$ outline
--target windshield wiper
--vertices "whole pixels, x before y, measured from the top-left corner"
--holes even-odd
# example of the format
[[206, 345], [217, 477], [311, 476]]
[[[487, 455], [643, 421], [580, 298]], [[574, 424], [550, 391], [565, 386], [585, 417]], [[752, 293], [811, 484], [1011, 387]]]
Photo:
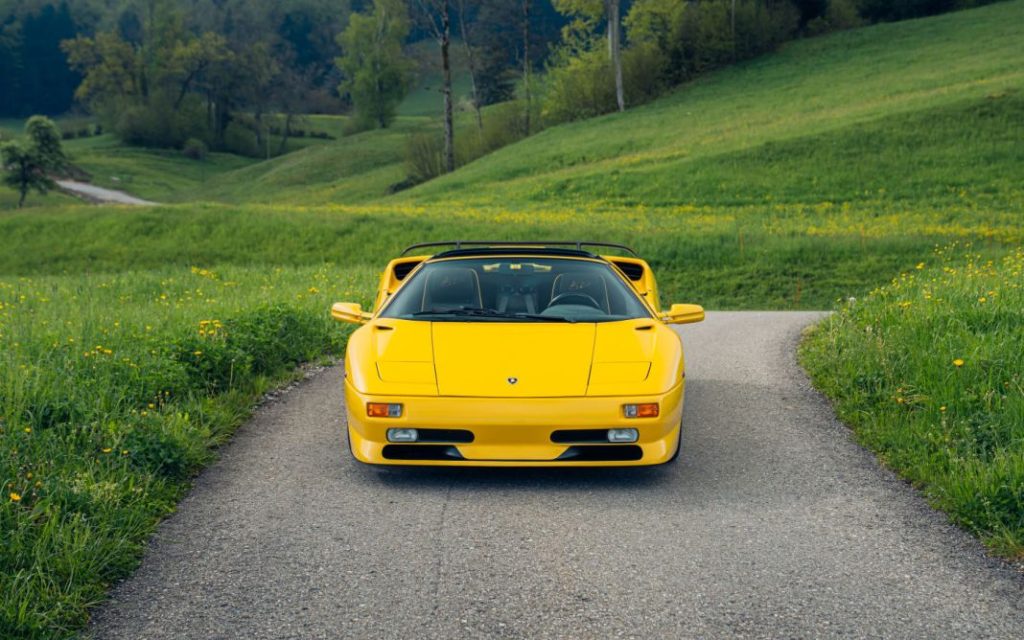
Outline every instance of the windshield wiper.
[[470, 308], [466, 308], [446, 310], [428, 310], [412, 313], [413, 317], [434, 316], [479, 317], [517, 319], [551, 322], [575, 322], [574, 320], [560, 316], [548, 316], [540, 314], [520, 313], [502, 312], [494, 309], [484, 308]]

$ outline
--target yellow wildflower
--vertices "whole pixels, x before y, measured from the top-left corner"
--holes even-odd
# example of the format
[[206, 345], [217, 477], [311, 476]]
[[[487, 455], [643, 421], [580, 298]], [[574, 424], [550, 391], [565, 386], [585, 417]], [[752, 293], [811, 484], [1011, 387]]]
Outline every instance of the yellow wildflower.
[[955, 358], [952, 362], [953, 365], [957, 367], [962, 367], [964, 364], [964, 360], [960, 358]]
[[11, 492], [9, 495], [11, 501], [14, 502], [20, 502], [22, 498], [21, 499], [21, 495], [15, 492]]

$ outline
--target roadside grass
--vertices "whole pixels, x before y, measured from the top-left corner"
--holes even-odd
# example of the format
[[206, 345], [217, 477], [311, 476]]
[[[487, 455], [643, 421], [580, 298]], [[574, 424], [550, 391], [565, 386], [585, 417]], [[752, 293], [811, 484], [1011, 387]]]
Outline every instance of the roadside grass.
[[296, 365], [341, 353], [346, 333], [325, 311], [333, 300], [353, 298], [367, 303], [371, 298], [371, 273], [324, 264], [304, 267], [167, 268], [113, 274], [0, 279], [0, 531], [0, 638], [46, 638], [71, 636], [87, 619], [87, 608], [103, 599], [108, 586], [136, 566], [147, 538], [160, 518], [170, 513], [187, 488], [191, 474], [213, 457], [212, 447], [221, 442], [247, 417], [260, 394], [292, 377]]
[[1024, 289], [1024, 250], [1019, 249], [992, 261], [966, 249], [943, 249], [858, 302], [846, 304], [810, 332], [801, 346], [801, 360], [818, 388], [832, 398], [839, 417], [852, 427], [859, 441], [878, 453], [880, 460], [923, 491], [935, 507], [947, 512], [952, 520], [978, 535], [993, 552], [1018, 560], [1024, 558]]

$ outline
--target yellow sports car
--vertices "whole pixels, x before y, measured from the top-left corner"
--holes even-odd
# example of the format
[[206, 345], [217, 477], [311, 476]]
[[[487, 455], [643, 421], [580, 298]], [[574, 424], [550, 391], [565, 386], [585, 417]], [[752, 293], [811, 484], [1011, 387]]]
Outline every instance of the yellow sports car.
[[[336, 303], [331, 310], [334, 318], [363, 325], [350, 336], [345, 361], [345, 392], [349, 441], [353, 455], [364, 463], [394, 465], [509, 466], [635, 466], [667, 463], [678, 456], [684, 393], [684, 350], [679, 336], [666, 325], [700, 322], [705, 314], [699, 305], [673, 305], [668, 313], [660, 311], [655, 279], [648, 264], [625, 246], [600, 243], [498, 243], [456, 242], [414, 245], [386, 266], [372, 314], [355, 303]], [[600, 256], [585, 249], [592, 247], [610, 248], [630, 256]], [[433, 255], [407, 256], [413, 250], [452, 247]]]

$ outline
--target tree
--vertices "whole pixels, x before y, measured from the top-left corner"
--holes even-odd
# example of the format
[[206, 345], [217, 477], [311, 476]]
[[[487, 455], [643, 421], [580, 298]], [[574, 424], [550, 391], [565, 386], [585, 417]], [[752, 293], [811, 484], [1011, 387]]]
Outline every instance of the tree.
[[402, 51], [402, 45], [410, 30], [410, 23], [406, 7], [401, 0], [374, 0], [372, 10], [368, 13], [352, 14], [348, 26], [338, 38], [343, 54], [335, 61], [345, 77], [338, 91], [350, 94], [358, 117], [363, 121], [385, 128], [393, 121], [397, 107], [406, 94], [409, 83], [409, 64]]
[[472, 5], [478, 0], [455, 0], [457, 5], [460, 30], [467, 58], [468, 69], [470, 74], [472, 103], [476, 118], [478, 134], [483, 135], [482, 106], [480, 94], [478, 87], [478, 67], [475, 50], [471, 38], [471, 27], [467, 13], [468, 5]]
[[0, 150], [0, 158], [4, 172], [4, 183], [18, 191], [20, 195], [18, 207], [22, 207], [29, 191], [34, 189], [43, 195], [56, 186], [48, 172], [62, 170], [68, 162], [62, 149], [60, 131], [52, 121], [44, 116], [34, 116], [28, 120], [25, 128], [27, 139], [5, 143]]
[[554, 5], [557, 10], [566, 15], [571, 15], [584, 25], [595, 26], [599, 21], [602, 15], [606, 19], [609, 56], [614, 78], [616, 94], [616, 102], [619, 111], [625, 111], [625, 100], [622, 67], [621, 48], [621, 19], [620, 0], [555, 0]]
[[454, 147], [454, 137], [452, 91], [451, 68], [449, 51], [451, 36], [451, 13], [450, 0], [417, 0], [419, 15], [426, 24], [438, 43], [442, 62], [443, 123], [444, 129], [444, 160], [446, 171], [451, 172], [455, 170]]

